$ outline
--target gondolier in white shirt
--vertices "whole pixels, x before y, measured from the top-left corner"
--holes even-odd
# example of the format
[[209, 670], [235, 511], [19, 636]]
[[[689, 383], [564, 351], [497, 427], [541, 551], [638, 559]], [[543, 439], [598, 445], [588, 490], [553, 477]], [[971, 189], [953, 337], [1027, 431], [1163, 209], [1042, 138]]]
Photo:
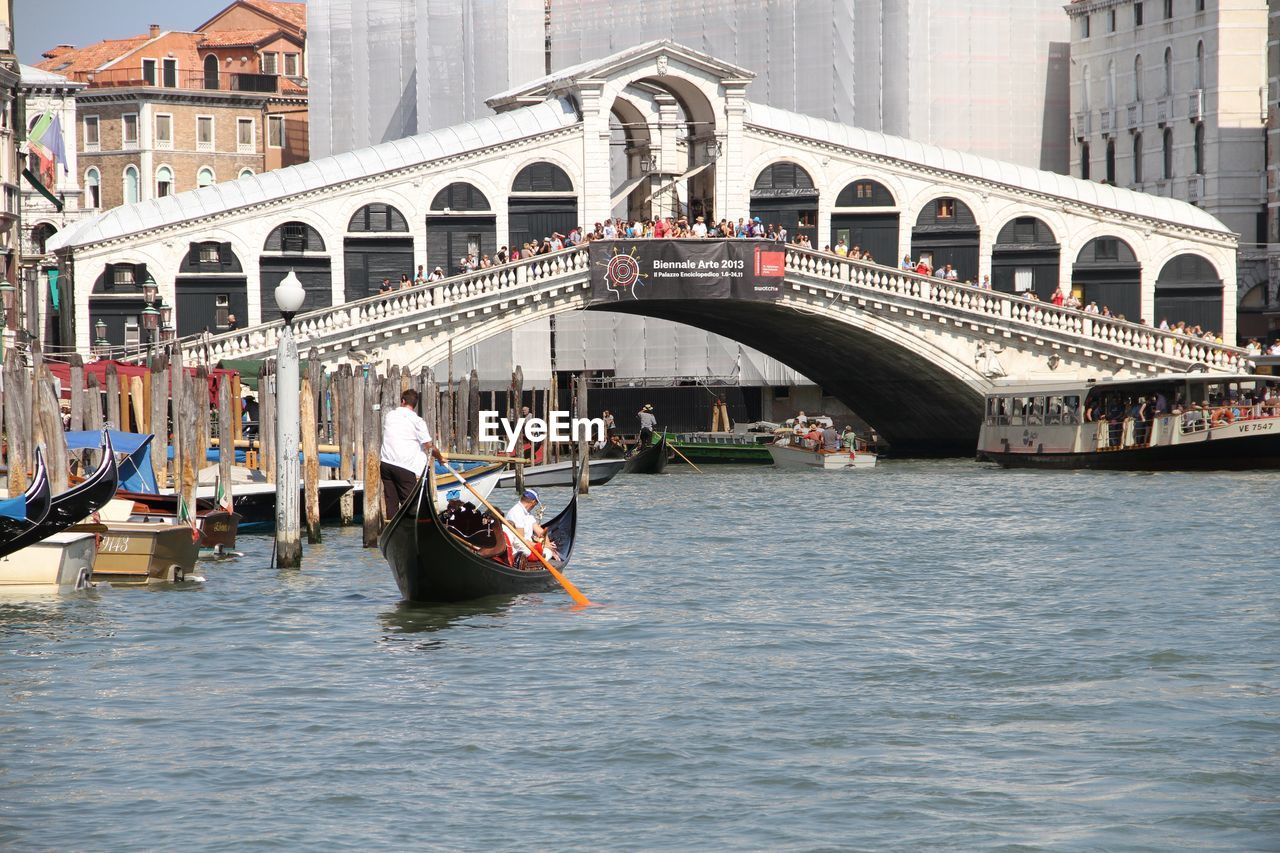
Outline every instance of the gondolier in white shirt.
[[657, 424], [652, 405], [646, 403], [638, 414], [640, 428], [636, 450], [637, 452], [647, 447], [650, 443]]
[[428, 454], [437, 461], [443, 461], [442, 454], [433, 446], [432, 438], [425, 422], [416, 412], [419, 396], [415, 390], [409, 389], [402, 393], [400, 406], [385, 415], [383, 422], [383, 435], [380, 456], [380, 477], [383, 488], [385, 505], [385, 517], [390, 520], [398, 511], [400, 506], [412, 493], [428, 462]]

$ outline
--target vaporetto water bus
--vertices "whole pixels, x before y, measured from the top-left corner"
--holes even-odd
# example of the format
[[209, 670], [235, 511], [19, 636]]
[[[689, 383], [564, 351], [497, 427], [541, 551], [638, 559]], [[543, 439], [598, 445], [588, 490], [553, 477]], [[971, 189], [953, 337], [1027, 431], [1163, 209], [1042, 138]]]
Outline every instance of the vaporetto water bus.
[[1124, 470], [1271, 469], [1280, 467], [1280, 378], [1250, 374], [1192, 372], [1131, 379], [1100, 379], [1001, 385], [987, 395], [984, 422], [979, 436], [978, 457], [1008, 467], [1072, 469], [1089, 468]]

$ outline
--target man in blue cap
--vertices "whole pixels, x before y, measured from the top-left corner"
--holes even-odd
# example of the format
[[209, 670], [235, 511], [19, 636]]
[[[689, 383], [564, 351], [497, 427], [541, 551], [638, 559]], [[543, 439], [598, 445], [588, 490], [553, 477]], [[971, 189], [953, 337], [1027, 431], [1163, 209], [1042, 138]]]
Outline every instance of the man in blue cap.
[[522, 536], [518, 538], [513, 536], [511, 543], [516, 564], [521, 565], [531, 552], [526, 543], [545, 536], [545, 531], [533, 514], [533, 508], [540, 503], [538, 493], [532, 489], [526, 489], [522, 494], [520, 500], [507, 511], [506, 518]]

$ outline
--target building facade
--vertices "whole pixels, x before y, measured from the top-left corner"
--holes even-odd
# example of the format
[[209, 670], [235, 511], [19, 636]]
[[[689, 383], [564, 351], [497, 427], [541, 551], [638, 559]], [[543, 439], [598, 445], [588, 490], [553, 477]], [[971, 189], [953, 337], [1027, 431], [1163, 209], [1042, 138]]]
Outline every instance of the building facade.
[[77, 146], [77, 96], [86, 86], [59, 75], [23, 64], [20, 89], [24, 104], [29, 147], [24, 165], [29, 174], [22, 184], [21, 197], [22, 241], [22, 277], [25, 285], [34, 288], [37, 315], [29, 325], [39, 330], [47, 345], [60, 346], [58, 315], [60, 307], [51, 297], [56, 292], [57, 268], [56, 259], [46, 246], [50, 238], [67, 227], [83, 214]]
[[[19, 94], [20, 66], [15, 53], [12, 0], [0, 4], [0, 190], [3, 194], [0, 204], [0, 286], [18, 286], [20, 282], [21, 248], [21, 216], [20, 187], [22, 163], [19, 153], [19, 146], [23, 139], [21, 99]], [[13, 338], [10, 332], [24, 327], [23, 315], [32, 315], [33, 289], [21, 291], [7, 291], [3, 307], [6, 343]]]
[[1264, 309], [1272, 314], [1268, 319], [1269, 334], [1280, 327], [1280, 242], [1280, 5], [1272, 4], [1268, 17], [1268, 34], [1267, 53], [1268, 75], [1267, 99], [1268, 109], [1267, 132], [1267, 227], [1265, 240], [1267, 244], [1269, 285]]
[[[1266, 201], [1264, 184], [1267, 0], [1077, 0], [1066, 7], [1071, 23], [1071, 108], [1074, 176], [1186, 201], [1207, 210], [1240, 235], [1240, 298], [1247, 303], [1266, 297]], [[1168, 310], [1193, 306], [1199, 293], [1213, 288], [1206, 271], [1187, 268], [1162, 273], [1162, 301]], [[1241, 335], [1266, 333], [1260, 316], [1248, 311], [1241, 316]]]

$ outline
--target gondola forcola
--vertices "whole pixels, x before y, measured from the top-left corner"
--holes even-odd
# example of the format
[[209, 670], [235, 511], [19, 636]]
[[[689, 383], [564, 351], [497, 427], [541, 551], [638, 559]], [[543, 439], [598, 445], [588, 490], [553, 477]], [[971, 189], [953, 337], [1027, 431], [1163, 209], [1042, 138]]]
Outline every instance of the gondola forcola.
[[[379, 548], [392, 568], [402, 595], [407, 601], [436, 603], [464, 601], [495, 595], [510, 595], [549, 591], [564, 584], [579, 604], [591, 603], [559, 573], [559, 569], [544, 560], [544, 568], [518, 569], [491, 559], [479, 557], [446, 528], [434, 501], [423, 497], [433, 491], [433, 469], [421, 478], [415, 490], [380, 535]], [[568, 562], [576, 534], [576, 493], [566, 508], [545, 525], [550, 539], [555, 543], [560, 554], [558, 565], [562, 569]], [[496, 518], [504, 517], [481, 497], [480, 502], [494, 512]]]

